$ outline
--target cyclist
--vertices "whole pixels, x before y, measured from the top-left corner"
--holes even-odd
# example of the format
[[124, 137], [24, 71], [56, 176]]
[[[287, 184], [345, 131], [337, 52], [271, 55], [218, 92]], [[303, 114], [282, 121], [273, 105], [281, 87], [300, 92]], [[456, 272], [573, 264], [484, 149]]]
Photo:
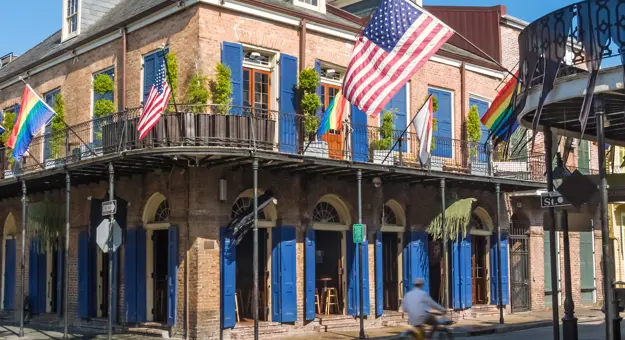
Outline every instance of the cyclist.
[[428, 293], [423, 290], [424, 280], [418, 277], [414, 282], [414, 288], [404, 296], [402, 304], [403, 311], [408, 314], [408, 321], [411, 326], [423, 330], [421, 325], [430, 325], [434, 328], [430, 334], [435, 334], [437, 323], [435, 316], [428, 312], [429, 310], [434, 309], [444, 313], [446, 310], [432, 299]]

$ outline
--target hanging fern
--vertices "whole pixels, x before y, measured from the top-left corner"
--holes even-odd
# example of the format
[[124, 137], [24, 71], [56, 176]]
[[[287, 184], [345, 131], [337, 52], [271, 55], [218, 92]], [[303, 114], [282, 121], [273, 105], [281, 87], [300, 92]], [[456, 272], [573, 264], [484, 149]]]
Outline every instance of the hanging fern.
[[113, 91], [114, 89], [114, 84], [113, 80], [108, 74], [104, 73], [97, 75], [94, 80], [93, 86], [94, 90], [97, 94], [103, 95]]
[[449, 240], [455, 240], [458, 235], [462, 233], [462, 237], [466, 236], [467, 232], [467, 227], [470, 221], [472, 210], [472, 206], [476, 199], [474, 198], [467, 198], [456, 201], [445, 209], [445, 226], [442, 225], [442, 214], [438, 214], [427, 227], [426, 231], [436, 240], [443, 239], [446, 235]]
[[38, 251], [43, 252], [50, 247], [55, 247], [62, 233], [61, 231], [65, 222], [66, 217], [64, 211], [64, 204], [55, 203], [47, 199], [42, 201], [34, 203], [30, 203], [28, 207], [28, 231], [30, 234], [32, 239], [39, 239], [41, 248]]

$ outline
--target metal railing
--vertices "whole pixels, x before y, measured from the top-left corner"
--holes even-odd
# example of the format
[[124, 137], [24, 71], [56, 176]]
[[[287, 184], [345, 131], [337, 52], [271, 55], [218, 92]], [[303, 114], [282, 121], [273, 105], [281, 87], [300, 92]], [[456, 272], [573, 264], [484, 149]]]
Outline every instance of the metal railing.
[[430, 171], [439, 171], [461, 173], [483, 176], [493, 176], [544, 183], [545, 178], [544, 155], [538, 154], [493, 161], [489, 145], [435, 136], [432, 142], [431, 159], [423, 165], [419, 158], [420, 141], [415, 133], [408, 132], [400, 139], [391, 152], [390, 147], [400, 137], [401, 131], [395, 131], [395, 138], [390, 146], [382, 144], [378, 127], [345, 123], [339, 131], [330, 131], [317, 140], [314, 133], [307, 134], [304, 129], [305, 117], [301, 115], [244, 107], [228, 107], [216, 105], [189, 106], [178, 105], [170, 108], [143, 140], [139, 140], [138, 125], [141, 109], [131, 109], [74, 125], [69, 128], [35, 137], [30, 146], [28, 155], [24, 157], [20, 164], [15, 165], [10, 156], [10, 150], [0, 147], [0, 164], [4, 171], [0, 173], [0, 178], [7, 178], [24, 173], [40, 171], [125, 151], [186, 146], [253, 149], [303, 156], [424, 169]]

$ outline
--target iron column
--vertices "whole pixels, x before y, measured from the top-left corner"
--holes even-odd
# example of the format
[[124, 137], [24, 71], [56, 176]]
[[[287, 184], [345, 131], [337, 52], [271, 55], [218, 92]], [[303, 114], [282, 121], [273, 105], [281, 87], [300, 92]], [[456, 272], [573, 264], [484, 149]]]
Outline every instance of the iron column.
[[253, 204], [254, 216], [253, 239], [253, 305], [254, 313], [253, 311], [254, 323], [254, 339], [258, 340], [259, 336], [258, 300], [258, 294], [259, 290], [258, 279], [259, 275], [258, 270], [258, 214], [258, 172], [259, 166], [257, 158], [253, 158], [253, 182], [254, 200]]
[[610, 253], [609, 227], [607, 214], [608, 196], [606, 168], [604, 124], [604, 110], [603, 99], [599, 96], [594, 96], [594, 109], [596, 121], [597, 131], [599, 174], [600, 211], [602, 238], [602, 262], [604, 297], [604, 301], [606, 332], [606, 340], [621, 339], [620, 332], [620, 320], [614, 307], [614, 297], [613, 293], [611, 268], [612, 264]]
[[68, 264], [69, 256], [70, 222], [70, 201], [71, 181], [69, 172], [66, 172], [66, 228], [65, 235], [64, 270], [63, 274], [64, 278], [64, 294], [63, 298], [64, 332], [63, 339], [68, 339], [68, 297], [69, 291], [68, 287], [69, 283], [69, 268]]
[[444, 262], [443, 260], [444, 268], [444, 272], [443, 270], [445, 287], [444, 292], [444, 307], [451, 308], [450, 297], [450, 290], [448, 272], [449, 274], [448, 259], [448, 236], [445, 229], [445, 213], [446, 207], [445, 196], [446, 182], [444, 178], [440, 179], [441, 199], [441, 220], [443, 232], [443, 242]]
[[[560, 339], [559, 332], [560, 332], [559, 323], [558, 300], [558, 278], [556, 255], [557, 257], [556, 249], [555, 208], [548, 208], [549, 218], [551, 222], [551, 230], [549, 231], [550, 247], [550, 253], [552, 296], [552, 307], [553, 329], [553, 339], [558, 340]], [[552, 133], [550, 128], [546, 127], [544, 131], [545, 157], [545, 164], [547, 172], [547, 186], [548, 192], [554, 192], [552, 161], [553, 157], [552, 142]]]
[[22, 227], [21, 262], [21, 298], [20, 323], [19, 338], [24, 337], [24, 317], [25, 291], [25, 251], [26, 243], [27, 211], [27, 191], [26, 182], [22, 180]]
[[564, 312], [564, 317], [562, 318], [563, 324], [563, 335], [565, 340], [578, 340], [577, 318], [574, 315], [574, 303], [572, 295], [572, 287], [570, 253], [568, 219], [568, 213], [565, 211], [559, 211], [557, 215], [559, 221], [560, 221], [563, 232], [564, 260], [565, 291]]
[[[363, 267], [362, 248], [363, 244], [357, 244], [358, 249], [359, 267], [359, 316], [360, 326], [359, 339], [365, 339], [366, 335], [364, 329], [364, 300], [363, 293], [364, 295], [363, 284]], [[362, 225], [362, 170], [358, 168], [357, 172], [358, 202], [358, 223]], [[362, 235], [365, 237], [367, 235]]]
[[[113, 231], [114, 215], [109, 215], [109, 221], [108, 248], [108, 276], [108, 321], [108, 339], [111, 340], [112, 338], [112, 320], [113, 286], [113, 234], [112, 236]], [[112, 201], [114, 200], [114, 167], [111, 161], [108, 166], [109, 170], [109, 200]]]
[[504, 324], [503, 307], [503, 291], [502, 276], [501, 255], [502, 257], [501, 248], [501, 240], [500, 217], [500, 196], [501, 192], [499, 183], [495, 184], [496, 198], [496, 219], [497, 223], [496, 225], [497, 248], [496, 252], [497, 258], [497, 274], [498, 296], [498, 303], [500, 316], [499, 320], [500, 324]]

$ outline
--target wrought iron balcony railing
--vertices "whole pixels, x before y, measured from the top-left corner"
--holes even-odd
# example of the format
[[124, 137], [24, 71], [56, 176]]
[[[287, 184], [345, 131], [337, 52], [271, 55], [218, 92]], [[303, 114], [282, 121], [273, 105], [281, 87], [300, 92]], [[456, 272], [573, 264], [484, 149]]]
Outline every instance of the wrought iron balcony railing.
[[[483, 176], [495, 176], [537, 182], [544, 182], [544, 155], [536, 154], [494, 161], [488, 145], [441, 137], [433, 137], [431, 160], [426, 164], [420, 164], [419, 155], [420, 142], [415, 133], [407, 132], [390, 151], [381, 149], [379, 127], [345, 124], [340, 131], [331, 131], [323, 135], [321, 140], [309, 140], [304, 132], [305, 116], [243, 107], [227, 107], [215, 105], [191, 106], [178, 105], [174, 110], [165, 114], [143, 140], [139, 140], [137, 128], [141, 110], [133, 109], [74, 125], [66, 129], [35, 137], [29, 149], [29, 155], [25, 156], [20, 164], [15, 165], [8, 149], [0, 148], [0, 164], [4, 170], [0, 178], [10, 178], [20, 174], [41, 171], [132, 150], [183, 147], [201, 147], [247, 149], [356, 162], [417, 168], [433, 171], [461, 173]], [[396, 131], [396, 140], [402, 131]]]

